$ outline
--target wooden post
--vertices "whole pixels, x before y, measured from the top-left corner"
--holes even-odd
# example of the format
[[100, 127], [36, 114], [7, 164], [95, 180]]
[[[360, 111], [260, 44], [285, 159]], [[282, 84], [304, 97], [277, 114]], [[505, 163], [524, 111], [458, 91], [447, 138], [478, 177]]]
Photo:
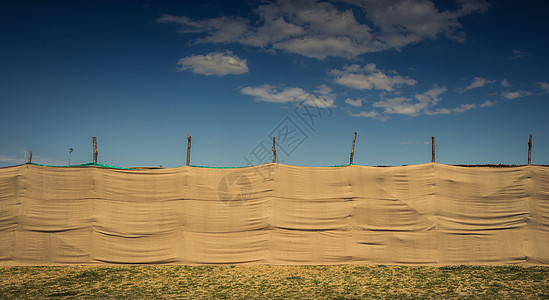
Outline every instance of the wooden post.
[[97, 163], [98, 152], [97, 147], [97, 141], [96, 137], [92, 137], [93, 143], [93, 163]]
[[435, 138], [436, 137], [432, 136], [432, 161], [434, 164], [435, 160]]
[[528, 165], [532, 164], [531, 163], [531, 159], [532, 143], [532, 134], [529, 135], [528, 150]]
[[350, 157], [350, 165], [352, 165], [353, 164], [354, 154], [355, 143], [357, 134], [357, 132], [355, 132], [354, 135], [352, 146]]
[[273, 158], [272, 163], [276, 163], [276, 155], [275, 140], [275, 136], [273, 136], [273, 144], [272, 148], [273, 154]]
[[191, 142], [191, 137], [192, 136], [188, 135], [188, 139], [187, 156], [186, 165], [189, 166], [190, 164], [190, 158]]
[[28, 163], [30, 163], [32, 162], [32, 151], [29, 152]]

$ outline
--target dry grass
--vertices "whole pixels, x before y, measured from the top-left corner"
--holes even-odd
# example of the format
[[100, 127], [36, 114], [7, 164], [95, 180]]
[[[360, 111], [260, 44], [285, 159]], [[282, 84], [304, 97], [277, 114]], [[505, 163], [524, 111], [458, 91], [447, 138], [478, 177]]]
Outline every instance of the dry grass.
[[345, 265], [329, 266], [199, 266], [153, 265], [149, 266], [77, 266], [55, 267], [0, 267], [0, 299], [41, 298], [124, 298], [128, 299], [159, 298], [238, 298], [242, 299], [273, 298], [283, 299], [292, 298], [324, 299], [393, 298], [549, 298], [549, 267], [531, 267], [509, 266], [486, 267], [466, 266], [444, 267], [366, 266]]

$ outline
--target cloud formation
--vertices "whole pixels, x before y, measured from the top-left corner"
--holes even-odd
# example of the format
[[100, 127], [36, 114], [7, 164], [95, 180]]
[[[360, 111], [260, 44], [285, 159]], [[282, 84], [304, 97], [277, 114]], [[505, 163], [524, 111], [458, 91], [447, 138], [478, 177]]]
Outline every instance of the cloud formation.
[[497, 104], [497, 101], [493, 101], [487, 100], [479, 106], [482, 108], [489, 107], [496, 105], [494, 104]]
[[345, 100], [345, 104], [346, 103], [354, 107], [358, 107], [362, 106], [362, 100], [360, 99], [353, 100], [353, 99], [348, 98]]
[[177, 24], [178, 28], [177, 32], [182, 33], [194, 33], [196, 34], [208, 32], [215, 32], [215, 34], [211, 34], [204, 38], [200, 38], [194, 41], [194, 43], [203, 43], [207, 42], [220, 43], [224, 43], [233, 42], [244, 34], [245, 34], [248, 29], [248, 20], [241, 18], [223, 17], [194, 21], [185, 16], [174, 16], [166, 14], [156, 20], [158, 23], [167, 24]]
[[452, 108], [441, 108], [437, 106], [442, 99], [441, 95], [449, 90], [443, 86], [434, 85], [431, 89], [422, 93], [414, 95], [414, 98], [402, 96], [391, 97], [381, 94], [381, 100], [373, 103], [373, 107], [381, 110], [381, 112], [374, 110], [367, 112], [363, 111], [359, 113], [353, 113], [349, 112], [350, 116], [371, 118], [385, 121], [390, 114], [398, 114], [411, 116], [448, 114], [457, 113], [464, 113], [478, 107], [477, 104], [472, 103], [468, 104], [462, 104], [458, 107]]
[[240, 89], [241, 94], [242, 94], [254, 97], [254, 101], [278, 103], [302, 102], [306, 105], [318, 107], [334, 107], [334, 104], [336, 96], [332, 92], [330, 88], [324, 85], [319, 86], [313, 92], [308, 92], [301, 88], [293, 87], [289, 87], [282, 89], [280, 89], [272, 85], [267, 84], [253, 87], [244, 87]]
[[453, 109], [452, 108], [452, 112], [459, 113], [463, 113], [468, 111], [477, 107], [476, 104], [472, 103], [473, 104], [461, 104], [461, 106]]
[[192, 70], [193, 73], [205, 75], [209, 76], [210, 75], [222, 76], [230, 74], [237, 74], [235, 75], [243, 74], [248, 72], [247, 62], [246, 59], [241, 59], [233, 54], [229, 51], [223, 52], [225, 53], [213, 52], [206, 55], [193, 55], [185, 57], [179, 60], [177, 64], [178, 68], [176, 69], [179, 71]]
[[507, 98], [505, 99], [511, 100], [528, 96], [532, 95], [532, 92], [523, 90], [517, 90], [519, 91], [507, 92], [503, 92], [501, 93], [502, 97]]
[[518, 49], [513, 49], [513, 56], [510, 58], [515, 59], [520, 59], [524, 58], [531, 55], [530, 54], [530, 53], [526, 51], [516, 50]]
[[332, 69], [328, 73], [334, 77], [333, 81], [338, 84], [355, 89], [362, 90], [383, 90], [389, 92], [393, 91], [394, 88], [404, 85], [415, 85], [417, 81], [408, 77], [403, 77], [398, 75], [392, 76], [388, 75], [377, 69], [376, 64], [371, 63], [362, 67], [356, 64], [346, 66], [341, 70]]
[[539, 85], [540, 89], [542, 89], [545, 93], [549, 93], [549, 83], [547, 82], [538, 82], [537, 84]]
[[413, 116], [417, 116], [423, 113], [430, 114], [437, 114], [437, 111], [430, 110], [441, 100], [440, 95], [448, 90], [446, 87], [439, 87], [435, 85], [433, 88], [423, 93], [415, 95], [414, 99], [402, 96], [389, 98], [382, 96], [382, 100], [374, 103], [373, 106], [376, 108], [382, 108], [384, 114], [403, 114]]
[[[260, 5], [255, 10], [257, 20], [228, 16], [199, 20], [193, 20], [186, 16], [177, 16], [166, 14], [156, 20], [159, 23], [176, 25], [180, 33], [200, 35], [192, 43], [237, 43], [269, 50], [279, 50], [322, 60], [329, 56], [350, 58], [354, 58], [362, 54], [397, 49], [429, 39], [433, 40], [443, 36], [462, 42], [466, 36], [460, 29], [459, 18], [472, 14], [486, 11], [490, 7], [485, 0], [477, 0], [459, 1], [459, 7], [453, 11], [445, 10], [441, 11], [429, 0], [395, 0], [391, 1], [357, 0], [335, 0], [331, 2], [320, 2], [316, 0], [279, 0]], [[368, 23], [359, 21], [355, 16], [364, 16]]]
[[376, 119], [381, 121], [385, 121], [386, 119], [387, 118], [374, 110], [367, 112], [366, 111], [362, 111], [358, 113], [355, 113], [349, 112], [349, 116], [350, 115], [354, 117], [362, 117]]
[[488, 80], [484, 78], [480, 77], [475, 77], [472, 83], [470, 84], [466, 87], [460, 90], [460, 92], [465, 92], [473, 89], [482, 87], [486, 85], [487, 84], [491, 84], [496, 82], [493, 80]]
[[502, 87], [510, 87], [512, 86], [509, 80], [507, 79], [503, 79], [500, 83]]
[[[158, 19], [159, 23], [175, 25], [180, 33], [196, 35], [190, 43], [232, 43], [259, 48], [272, 53], [281, 52], [293, 53], [321, 60], [331, 57], [354, 59], [363, 54], [398, 49], [427, 40], [434, 40], [444, 37], [460, 42], [465, 41], [465, 36], [461, 29], [460, 17], [484, 12], [490, 7], [486, 0], [458, 0], [454, 9], [442, 9], [429, 0], [396, 0], [386, 1], [364, 0], [276, 0], [258, 3], [251, 17], [227, 16], [205, 19], [192, 19], [186, 16], [165, 15]], [[379, 91], [379, 101], [373, 102], [371, 111], [349, 112], [349, 115], [383, 120], [393, 113], [412, 116], [463, 113], [479, 107], [490, 106], [488, 101], [483, 104], [465, 104], [452, 108], [439, 107], [442, 94], [448, 91], [447, 87], [435, 85], [427, 91], [410, 95], [403, 94], [401, 88], [417, 85], [416, 79], [390, 71], [378, 69], [376, 64], [354, 64], [329, 70], [328, 74], [334, 83], [359, 91]], [[297, 87], [281, 87], [266, 84], [253, 86], [239, 88], [241, 94], [251, 96], [258, 102], [287, 103], [303, 101], [309, 105], [334, 106], [336, 96], [328, 86], [322, 86], [313, 92]], [[222, 76], [228, 74], [242, 74], [248, 72], [246, 61], [228, 52], [186, 57], [179, 61], [180, 70], [191, 70], [198, 74]], [[471, 83], [458, 91], [463, 92], [482, 87], [496, 81], [476, 76]], [[356, 98], [347, 98], [344, 102], [352, 108], [363, 107], [363, 100]], [[509, 84], [506, 79], [501, 82], [502, 86]], [[512, 98], [511, 94], [501, 95]]]

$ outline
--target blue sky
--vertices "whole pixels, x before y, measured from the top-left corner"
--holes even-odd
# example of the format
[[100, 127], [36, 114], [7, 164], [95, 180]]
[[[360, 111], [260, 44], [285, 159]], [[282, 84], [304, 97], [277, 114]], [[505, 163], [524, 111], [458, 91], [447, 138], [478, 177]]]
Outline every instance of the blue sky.
[[33, 162], [57, 165], [68, 164], [68, 148], [73, 148], [71, 164], [87, 163], [92, 160], [92, 136], [97, 136], [100, 163], [118, 166], [152, 166], [177, 167], [185, 164], [187, 135], [192, 135], [192, 164], [211, 166], [240, 166], [270, 162], [271, 136], [276, 135], [279, 162], [292, 165], [324, 166], [348, 163], [353, 133], [358, 132], [355, 154], [355, 165], [397, 165], [430, 162], [431, 155], [430, 136], [436, 136], [437, 162], [451, 164], [526, 163], [528, 134], [533, 133], [533, 164], [549, 164], [549, 58], [549, 21], [545, 1], [319, 1], [197, 1], [193, 3], [169, 1], [13, 1], [0, 4], [0, 167], [23, 163], [26, 151], [33, 150]]

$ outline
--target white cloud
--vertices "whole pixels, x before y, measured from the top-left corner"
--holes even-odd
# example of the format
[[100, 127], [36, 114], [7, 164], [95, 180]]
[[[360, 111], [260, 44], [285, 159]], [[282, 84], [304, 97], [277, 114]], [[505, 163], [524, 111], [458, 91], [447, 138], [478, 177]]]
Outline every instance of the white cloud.
[[509, 100], [513, 100], [514, 99], [532, 95], [532, 93], [528, 91], [520, 90], [512, 92], [502, 92], [501, 95], [505, 98]]
[[[372, 105], [374, 109], [380, 109], [379, 111], [375, 110], [367, 112], [363, 111], [359, 113], [348, 113], [352, 116], [359, 117], [367, 117], [382, 120], [387, 120], [387, 115], [396, 114], [406, 115], [414, 117], [422, 115], [446, 115], [464, 113], [476, 108], [480, 106], [474, 103], [464, 104], [454, 108], [438, 107], [442, 99], [441, 95], [449, 90], [444, 86], [441, 87], [435, 84], [432, 88], [422, 93], [416, 94], [412, 97], [402, 96], [387, 97], [388, 93], [380, 93], [381, 100], [373, 103]], [[479, 107], [484, 107], [493, 105], [494, 103], [487, 101]], [[353, 100], [347, 98], [346, 103], [353, 103]]]
[[333, 69], [329, 71], [330, 75], [334, 76], [334, 82], [341, 85], [360, 90], [372, 89], [388, 91], [392, 91], [395, 87], [399, 87], [403, 85], [415, 85], [417, 81], [408, 77], [403, 77], [399, 75], [392, 76], [388, 75], [377, 69], [376, 64], [371, 63], [362, 67], [356, 64], [345, 66], [343, 70], [339, 70]]
[[333, 56], [349, 58], [355, 57], [363, 53], [363, 50], [353, 45], [353, 41], [349, 37], [329, 38], [316, 38], [307, 38], [293, 39], [277, 43], [273, 45], [273, 49], [280, 49], [292, 53], [296, 53], [305, 56], [322, 60], [329, 56]]
[[455, 113], [463, 113], [468, 111], [477, 107], [477, 104], [464, 104], [454, 109], [436, 107], [441, 100], [440, 94], [447, 92], [447, 88], [435, 85], [432, 89], [420, 94], [416, 94], [414, 98], [406, 97], [396, 97], [388, 98], [383, 96], [382, 100], [374, 103], [373, 107], [383, 109], [383, 114], [400, 114], [412, 116], [418, 116], [423, 114], [428, 115], [450, 114]]
[[373, 35], [370, 27], [357, 21], [352, 10], [348, 9], [339, 9], [331, 3], [308, 0], [295, 1], [291, 0], [279, 0], [260, 6], [257, 10], [261, 22], [254, 28], [248, 31], [246, 37], [235, 42], [249, 45], [280, 50], [322, 60], [329, 56], [352, 58], [364, 53], [377, 51], [381, 49], [372, 43]]
[[358, 107], [362, 106], [362, 100], [360, 99], [353, 100], [353, 99], [348, 98], [345, 100], [345, 104], [346, 103], [354, 107]]
[[200, 21], [194, 21], [185, 16], [174, 16], [166, 14], [157, 19], [157, 23], [172, 24], [179, 26], [178, 33], [205, 33], [209, 35], [204, 38], [200, 38], [194, 41], [196, 43], [212, 42], [217, 43], [229, 43], [239, 39], [249, 30], [248, 25], [249, 21], [242, 18], [222, 17], [202, 20]]
[[426, 109], [425, 114], [430, 115], [435, 115], [444, 114], [448, 115], [452, 113], [452, 110], [448, 108], [435, 108], [437, 109], [427, 110]]
[[394, 98], [384, 98], [380, 101], [374, 103], [373, 106], [377, 108], [383, 108], [385, 114], [404, 114], [408, 115], [415, 116], [419, 115], [421, 111], [427, 108], [429, 104], [423, 103], [414, 102], [412, 98], [404, 97], [396, 97]]
[[427, 39], [435, 39], [439, 36], [445, 36], [460, 41], [464, 41], [465, 37], [463, 32], [459, 31], [461, 25], [457, 19], [461, 17], [476, 12], [482, 12], [488, 9], [489, 5], [484, 1], [462, 1], [459, 9], [455, 11], [439, 11], [432, 1], [424, 0], [369, 1], [357, 0], [341, 0], [344, 2], [351, 3], [363, 8], [368, 18], [380, 31], [378, 38], [382, 41], [384, 46], [388, 48], [400, 48]]
[[491, 84], [496, 82], [493, 80], [488, 80], [484, 78], [480, 77], [475, 77], [473, 81], [473, 82], [463, 89], [460, 91], [463, 92], [468, 91], [473, 89], [482, 87], [486, 85], [487, 84]]
[[240, 43], [252, 46], [261, 47], [265, 47], [276, 41], [288, 40], [294, 37], [302, 36], [306, 33], [304, 28], [300, 26], [289, 23], [282, 17], [265, 19], [263, 26], [258, 28], [254, 33], [250, 32], [246, 36], [239, 40]]
[[313, 91], [316, 93], [323, 95], [328, 95], [332, 93], [332, 89], [326, 85], [325, 86], [324, 84], [319, 86]]
[[526, 51], [516, 50], [518, 49], [513, 49], [513, 56], [510, 58], [515, 59], [521, 59], [530, 55], [530, 53]]
[[448, 91], [446, 87], [445, 86], [441, 87], [435, 84], [432, 89], [429, 90], [421, 94], [419, 94], [415, 95], [415, 98], [422, 102], [426, 102], [428, 103], [430, 102], [432, 106], [433, 106], [437, 105], [440, 100], [441, 100], [440, 95]]
[[325, 107], [323, 108], [335, 107], [334, 103], [336, 98], [336, 95], [332, 93], [332, 89], [325, 85], [320, 85], [311, 93], [309, 93], [304, 103], [304, 104], [315, 107]]
[[368, 112], [362, 111], [359, 113], [353, 113], [349, 112], [350, 115], [354, 117], [362, 117], [376, 119], [383, 121], [387, 120], [386, 119], [386, 117], [380, 114], [376, 111], [373, 110]]
[[213, 52], [206, 55], [193, 55], [180, 59], [177, 64], [179, 66], [176, 70], [181, 71], [191, 69], [193, 73], [205, 75], [213, 75], [222, 76], [230, 74], [243, 74], [248, 72], [247, 62], [246, 59], [241, 59], [233, 54], [229, 51], [223, 52], [225, 53]]
[[256, 101], [278, 103], [301, 102], [309, 106], [324, 107], [334, 107], [335, 95], [331, 93], [331, 89], [323, 84], [312, 92], [308, 92], [301, 88], [293, 87], [284, 88], [282, 90], [272, 85], [265, 84], [260, 86], [252, 87], [244, 87], [240, 89], [240, 92], [245, 95], [252, 96]]
[[463, 113], [475, 108], [477, 108], [476, 104], [472, 103], [473, 104], [463, 104], [459, 107], [452, 109], [452, 112], [459, 113]]
[[384, 108], [383, 114], [402, 114], [412, 116], [418, 116], [424, 113], [432, 115], [437, 114], [446, 113], [446, 109], [440, 109], [432, 110], [433, 107], [436, 106], [441, 99], [440, 95], [448, 90], [446, 87], [440, 87], [436, 85], [433, 88], [423, 93], [415, 95], [415, 99], [401, 96], [399, 97], [388, 98], [382, 95], [382, 100], [374, 103], [373, 106], [377, 108]]
[[493, 101], [487, 100], [479, 106], [482, 108], [489, 107], [496, 105], [494, 104], [497, 104], [497, 101]]
[[[397, 49], [428, 39], [436, 39], [443, 36], [460, 41], [465, 40], [464, 33], [460, 29], [461, 25], [458, 18], [487, 10], [489, 6], [485, 0], [460, 1], [459, 8], [452, 11], [438, 9], [430, 0], [403, 0], [381, 1], [345, 0], [335, 1], [345, 3], [345, 7], [331, 3], [314, 0], [278, 0], [260, 5], [252, 11], [257, 14], [258, 21], [229, 16], [199, 20], [193, 20], [185, 16], [162, 15], [156, 22], [176, 25], [180, 33], [200, 35], [193, 43], [236, 43], [263, 48], [269, 50], [275, 49], [319, 59], [324, 59], [328, 56], [351, 58], [366, 53]], [[358, 21], [355, 15], [367, 18], [364, 22]]]
[[549, 93], [549, 83], [547, 82], [538, 82], [537, 84], [539, 85], [540, 89], [542, 89], [545, 93]]
[[279, 103], [284, 103], [298, 101], [303, 101], [307, 95], [304, 89], [298, 88], [287, 88], [281, 91], [274, 86], [266, 84], [261, 86], [253, 87], [245, 87], [240, 90], [242, 94], [251, 96], [255, 97], [256, 101], [268, 102]]
[[503, 79], [500, 84], [501, 84], [502, 87], [510, 87], [512, 86], [509, 80], [507, 79]]

